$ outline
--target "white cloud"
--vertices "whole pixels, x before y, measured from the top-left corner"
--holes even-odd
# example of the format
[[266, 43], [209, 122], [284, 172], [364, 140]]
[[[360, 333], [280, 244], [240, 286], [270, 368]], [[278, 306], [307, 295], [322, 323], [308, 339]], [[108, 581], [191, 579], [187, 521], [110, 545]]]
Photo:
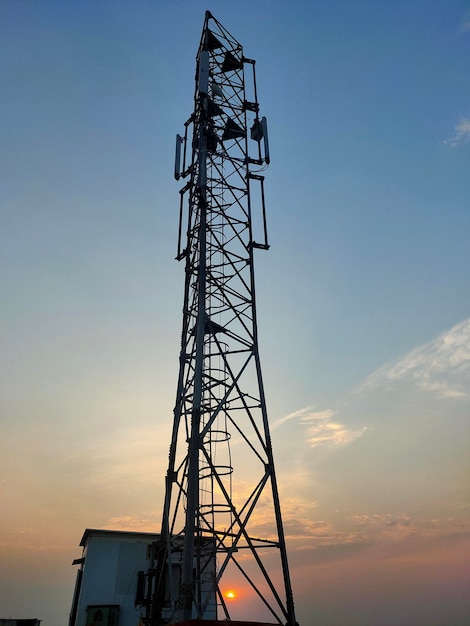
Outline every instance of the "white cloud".
[[315, 411], [312, 406], [307, 406], [279, 419], [271, 427], [272, 431], [288, 421], [297, 420], [306, 430], [308, 443], [313, 447], [325, 445], [344, 445], [349, 443], [361, 436], [366, 431], [365, 427], [359, 430], [350, 430], [343, 424], [335, 419], [335, 411], [328, 409], [321, 411]]
[[442, 398], [449, 398], [468, 397], [468, 391], [470, 379], [470, 318], [453, 327], [430, 342], [413, 350], [397, 362], [385, 365], [370, 376], [361, 387], [359, 391], [369, 388], [376, 388], [386, 383], [400, 380], [411, 382], [421, 389], [433, 393]]
[[303, 408], [289, 414], [279, 419], [271, 424], [271, 431], [273, 431], [279, 427], [283, 424], [289, 421], [297, 419], [301, 419], [307, 415], [308, 415], [313, 411], [313, 407], [308, 406]]
[[[444, 140], [443, 143], [450, 146], [452, 149], [463, 143], [470, 141], [470, 118], [461, 118], [460, 122], [455, 126], [454, 131], [454, 135], [448, 139]], [[470, 20], [469, 22], [469, 30], [470, 28]]]
[[330, 409], [325, 411], [313, 412], [302, 416], [301, 422], [306, 426], [308, 441], [312, 447], [324, 445], [344, 445], [353, 441], [359, 437], [365, 432], [365, 428], [356, 431], [348, 429], [345, 425], [334, 419], [336, 413]]

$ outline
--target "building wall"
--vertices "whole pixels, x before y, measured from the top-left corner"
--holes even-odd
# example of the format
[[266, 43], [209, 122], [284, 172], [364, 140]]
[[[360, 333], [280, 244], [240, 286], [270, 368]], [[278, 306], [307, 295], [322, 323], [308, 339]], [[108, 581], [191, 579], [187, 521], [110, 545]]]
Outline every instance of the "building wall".
[[[138, 571], [148, 571], [147, 548], [158, 539], [158, 535], [150, 533], [140, 533], [117, 531], [87, 529], [80, 544], [83, 548], [83, 557], [73, 562], [82, 567], [78, 572], [76, 585], [70, 617], [69, 626], [138, 626], [144, 613], [144, 608], [134, 606], [137, 591]], [[216, 599], [213, 587], [213, 581], [215, 573], [215, 560], [211, 549], [208, 563], [212, 562], [212, 566], [207, 569], [208, 580], [202, 584], [202, 591], [207, 593], [212, 597], [204, 614], [205, 619], [216, 619]], [[176, 562], [173, 582], [175, 596], [177, 596], [180, 574], [180, 566]]]
[[[109, 626], [137, 626], [140, 621], [140, 610], [134, 607], [137, 585], [137, 572], [148, 569], [148, 562], [146, 557], [148, 545], [155, 540], [156, 536], [143, 537], [140, 533], [113, 533], [109, 531], [97, 531], [95, 535], [91, 533], [87, 538], [84, 551], [84, 558], [82, 579], [78, 597], [76, 618], [73, 626], [90, 626], [94, 623], [92, 612], [99, 615], [100, 607], [118, 607], [119, 614], [115, 624], [113, 619]], [[101, 626], [108, 626], [108, 611], [102, 608], [103, 622]], [[87, 607], [95, 607], [89, 611], [87, 621]]]

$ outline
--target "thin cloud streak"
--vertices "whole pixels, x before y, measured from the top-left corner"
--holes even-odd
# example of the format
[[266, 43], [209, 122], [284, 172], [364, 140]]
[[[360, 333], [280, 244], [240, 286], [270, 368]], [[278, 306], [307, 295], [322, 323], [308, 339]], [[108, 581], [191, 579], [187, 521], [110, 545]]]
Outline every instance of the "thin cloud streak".
[[307, 428], [308, 440], [312, 448], [324, 445], [332, 446], [345, 445], [353, 441], [364, 434], [366, 427], [364, 427], [360, 430], [350, 430], [343, 424], [334, 420], [335, 412], [331, 410], [324, 411], [313, 413], [302, 418], [302, 422]]
[[278, 420], [272, 425], [271, 430], [275, 430], [285, 423], [292, 420], [297, 420], [303, 427], [307, 434], [307, 439], [311, 447], [345, 445], [353, 441], [364, 434], [366, 427], [356, 431], [350, 430], [343, 424], [334, 419], [336, 413], [332, 409], [328, 409], [320, 411], [314, 411], [312, 406], [308, 406], [291, 413]]
[[126, 531], [141, 532], [151, 532], [155, 533], [159, 532], [158, 520], [160, 519], [161, 515], [160, 511], [154, 511], [154, 512], [130, 515], [114, 516], [109, 519], [101, 528], [105, 529], [122, 530]]
[[[448, 139], [446, 139], [442, 142], [452, 148], [455, 148], [461, 144], [466, 143], [470, 140], [470, 118], [461, 118], [460, 122], [455, 126], [454, 131], [454, 135]], [[468, 29], [470, 30], [470, 20]]]
[[441, 398], [468, 398], [468, 384], [470, 377], [470, 317], [428, 343], [413, 350], [403, 358], [394, 363], [387, 364], [372, 374], [358, 390], [358, 392], [375, 388], [398, 381], [407, 381], [414, 384], [423, 391], [433, 393]]
[[300, 419], [310, 414], [313, 410], [313, 406], [307, 406], [307, 407], [300, 409], [285, 416], [277, 420], [270, 425], [270, 430], [273, 431], [275, 430], [285, 423], [294, 419], [300, 418]]

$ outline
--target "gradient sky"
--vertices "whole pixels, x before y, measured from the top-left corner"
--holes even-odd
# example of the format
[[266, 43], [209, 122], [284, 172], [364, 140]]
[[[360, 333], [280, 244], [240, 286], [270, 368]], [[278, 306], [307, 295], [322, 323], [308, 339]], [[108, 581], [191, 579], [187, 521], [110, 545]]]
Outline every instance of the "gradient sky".
[[76, 571], [70, 561], [80, 555], [79, 542], [85, 527], [158, 531], [177, 373], [184, 267], [175, 261], [179, 186], [172, 178], [175, 135], [192, 112], [195, 58], [206, 8], [211, 10], [256, 60], [261, 113], [268, 117], [272, 163], [265, 177], [271, 251], [256, 254], [260, 347], [300, 626], [465, 626], [470, 618], [470, 537], [470, 282], [470, 4], [468, 0], [221, 1], [117, 0], [4, 0], [0, 3], [1, 339], [1, 416], [0, 617], [39, 617], [45, 626], [63, 626], [68, 620]]

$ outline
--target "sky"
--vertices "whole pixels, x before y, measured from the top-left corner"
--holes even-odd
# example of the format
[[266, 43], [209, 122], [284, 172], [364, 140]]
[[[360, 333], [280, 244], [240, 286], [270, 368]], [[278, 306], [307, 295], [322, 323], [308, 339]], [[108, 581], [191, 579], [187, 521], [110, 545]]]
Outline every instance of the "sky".
[[470, 564], [470, 282], [470, 2], [466, 0], [343, 0], [251, 1], [87, 0], [2, 0], [0, 7], [0, 162], [1, 416], [0, 617], [41, 618], [44, 626], [61, 626], [68, 621], [76, 572], [70, 562], [81, 555], [79, 543], [85, 528], [158, 531], [176, 384], [184, 275], [176, 256], [179, 186], [172, 178], [175, 138], [192, 112], [195, 59], [206, 8], [243, 44], [245, 55], [256, 60], [260, 112], [268, 118], [271, 158], [265, 184], [271, 250], [258, 252], [255, 260], [260, 348], [298, 621], [303, 626], [463, 626], [468, 623]]

